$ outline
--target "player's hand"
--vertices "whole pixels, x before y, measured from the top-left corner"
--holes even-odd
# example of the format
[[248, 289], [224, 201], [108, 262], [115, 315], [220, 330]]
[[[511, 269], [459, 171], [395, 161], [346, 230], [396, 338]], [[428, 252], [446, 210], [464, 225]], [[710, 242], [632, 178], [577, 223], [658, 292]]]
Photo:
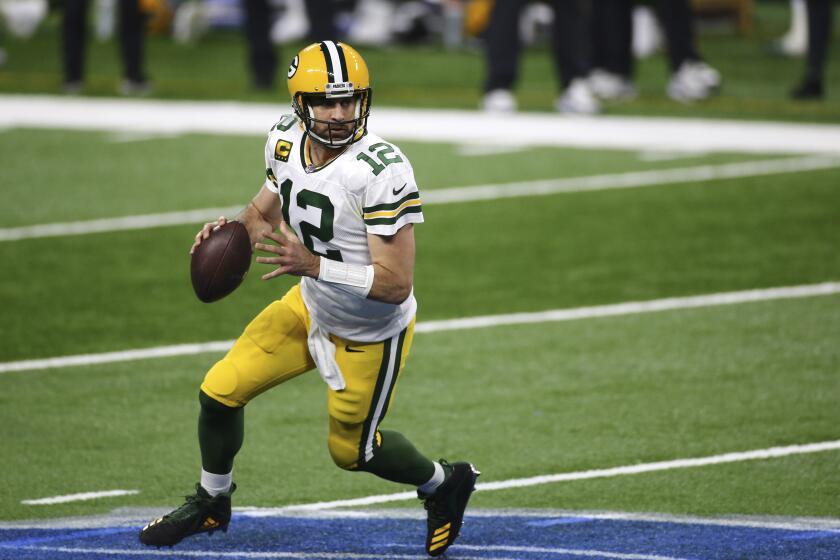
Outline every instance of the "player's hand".
[[195, 235], [195, 241], [190, 250], [190, 254], [192, 255], [197, 247], [201, 244], [201, 242], [209, 237], [211, 232], [216, 230], [223, 225], [227, 223], [227, 219], [223, 216], [220, 216], [217, 221], [208, 223], [206, 223], [200, 231]]
[[281, 222], [279, 233], [269, 232], [265, 234], [265, 239], [273, 241], [277, 244], [263, 243], [256, 243], [254, 249], [272, 254], [274, 256], [264, 257], [260, 256], [255, 259], [257, 263], [277, 265], [275, 270], [262, 276], [263, 281], [285, 274], [291, 274], [297, 276], [308, 276], [317, 278], [320, 270], [320, 261], [319, 257], [310, 252], [288, 227], [285, 222]]

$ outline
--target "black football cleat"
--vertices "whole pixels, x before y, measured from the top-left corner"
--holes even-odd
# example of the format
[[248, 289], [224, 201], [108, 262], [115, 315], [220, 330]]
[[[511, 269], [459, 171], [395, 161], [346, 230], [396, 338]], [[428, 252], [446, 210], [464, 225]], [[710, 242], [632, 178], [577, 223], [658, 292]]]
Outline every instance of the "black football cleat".
[[236, 489], [235, 483], [228, 492], [211, 497], [200, 484], [196, 484], [196, 493], [186, 497], [186, 502], [175, 510], [151, 522], [142, 529], [139, 534], [140, 543], [151, 546], [172, 546], [178, 543], [187, 536], [205, 532], [211, 534], [217, 530], [226, 532], [231, 518], [231, 495]]
[[424, 500], [424, 506], [427, 511], [427, 527], [426, 550], [430, 556], [441, 556], [458, 537], [463, 521], [464, 512], [471, 494], [475, 489], [475, 481], [480, 474], [471, 463], [457, 462], [451, 465], [442, 459], [440, 462], [448, 476], [433, 494], [427, 495], [418, 492], [418, 496]]
[[791, 97], [796, 100], [805, 101], [819, 100], [824, 98], [825, 94], [823, 84], [821, 80], [811, 79], [806, 78], [802, 83], [791, 92]]

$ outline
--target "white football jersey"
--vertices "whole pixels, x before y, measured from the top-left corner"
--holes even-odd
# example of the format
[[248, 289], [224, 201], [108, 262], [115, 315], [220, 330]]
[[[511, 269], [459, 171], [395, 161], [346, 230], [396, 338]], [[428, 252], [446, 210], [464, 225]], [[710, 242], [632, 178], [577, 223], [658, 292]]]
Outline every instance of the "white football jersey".
[[[357, 265], [372, 265], [367, 239], [368, 234], [391, 236], [406, 224], [423, 222], [420, 197], [411, 165], [399, 148], [370, 133], [350, 146], [334, 160], [319, 169], [310, 164], [309, 149], [310, 139], [295, 115], [285, 115], [269, 132], [265, 150], [267, 188], [279, 195], [284, 219], [310, 251], [327, 258]], [[413, 292], [403, 303], [396, 305], [361, 297], [340, 286], [304, 276], [301, 280], [302, 296], [313, 321], [330, 333], [358, 342], [376, 342], [395, 336], [411, 322], [417, 307]]]

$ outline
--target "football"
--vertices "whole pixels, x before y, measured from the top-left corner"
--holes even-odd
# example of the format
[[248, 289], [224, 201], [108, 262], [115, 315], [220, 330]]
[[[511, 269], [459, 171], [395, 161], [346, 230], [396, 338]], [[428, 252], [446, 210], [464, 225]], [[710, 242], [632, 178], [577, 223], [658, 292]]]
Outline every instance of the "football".
[[230, 294], [242, 283], [250, 266], [252, 253], [249, 235], [244, 225], [237, 221], [230, 221], [214, 231], [195, 249], [191, 259], [191, 277], [193, 289], [200, 300], [206, 303], [214, 302]]

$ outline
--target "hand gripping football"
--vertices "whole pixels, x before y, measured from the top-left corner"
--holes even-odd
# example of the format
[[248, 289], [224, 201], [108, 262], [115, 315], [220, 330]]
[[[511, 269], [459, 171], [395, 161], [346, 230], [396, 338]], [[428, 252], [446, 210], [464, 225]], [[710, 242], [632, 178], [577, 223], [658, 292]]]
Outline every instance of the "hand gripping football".
[[250, 266], [252, 253], [249, 235], [244, 225], [237, 221], [230, 221], [213, 231], [195, 250], [191, 259], [191, 275], [192, 285], [197, 296], [203, 302], [208, 303], [216, 301], [232, 293], [242, 282]]

